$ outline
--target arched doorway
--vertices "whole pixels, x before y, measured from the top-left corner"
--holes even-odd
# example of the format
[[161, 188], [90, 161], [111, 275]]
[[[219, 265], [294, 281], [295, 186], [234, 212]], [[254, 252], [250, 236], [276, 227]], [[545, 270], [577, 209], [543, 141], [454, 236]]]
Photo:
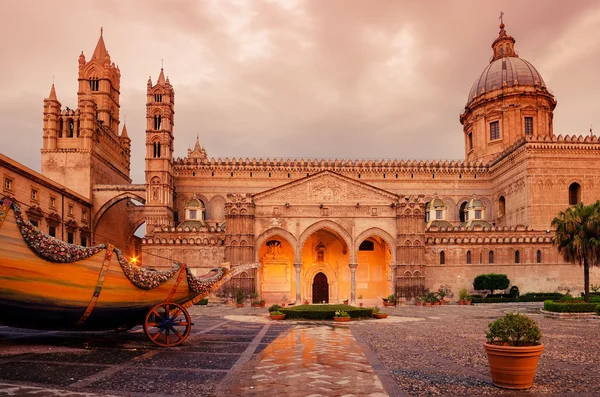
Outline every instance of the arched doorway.
[[329, 303], [329, 286], [327, 277], [324, 273], [320, 272], [315, 275], [313, 280], [312, 289], [312, 303]]

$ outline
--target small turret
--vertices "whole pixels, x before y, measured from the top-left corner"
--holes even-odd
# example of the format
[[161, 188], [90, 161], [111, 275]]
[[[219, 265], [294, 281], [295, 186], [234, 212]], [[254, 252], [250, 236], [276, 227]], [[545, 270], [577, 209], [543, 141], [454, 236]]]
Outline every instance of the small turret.
[[52, 84], [48, 98], [44, 99], [44, 115], [43, 138], [43, 149], [48, 149], [52, 150], [57, 148], [57, 138], [59, 133], [60, 123], [59, 123], [61, 111], [61, 103], [58, 101], [54, 84]]

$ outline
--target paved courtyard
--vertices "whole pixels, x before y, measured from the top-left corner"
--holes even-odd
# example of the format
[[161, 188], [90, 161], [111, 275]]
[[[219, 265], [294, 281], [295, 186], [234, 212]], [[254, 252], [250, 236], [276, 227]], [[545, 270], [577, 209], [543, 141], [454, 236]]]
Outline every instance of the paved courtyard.
[[[24, 330], [0, 326], [0, 396], [91, 396], [96, 395], [139, 396], [387, 396], [469, 396], [492, 395], [519, 396], [600, 396], [600, 376], [597, 370], [597, 361], [600, 354], [600, 321], [596, 319], [571, 320], [547, 318], [539, 313], [540, 303], [527, 304], [481, 305], [471, 307], [450, 305], [429, 308], [409, 306], [385, 309], [391, 315], [385, 320], [354, 321], [347, 325], [338, 325], [331, 322], [274, 322], [267, 319], [265, 309], [244, 308], [238, 309], [225, 306], [193, 307], [191, 313], [195, 324], [191, 335], [183, 346], [168, 349], [155, 347], [147, 341], [141, 329], [124, 332], [80, 333]], [[536, 319], [541, 327], [546, 348], [541, 358], [534, 386], [530, 391], [506, 391], [492, 386], [482, 345], [487, 323], [509, 311], [524, 312]]]

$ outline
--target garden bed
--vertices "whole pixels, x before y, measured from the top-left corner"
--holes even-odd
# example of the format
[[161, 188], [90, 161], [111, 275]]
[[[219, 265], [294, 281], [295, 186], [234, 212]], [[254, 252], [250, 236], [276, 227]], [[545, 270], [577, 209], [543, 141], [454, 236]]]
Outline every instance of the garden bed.
[[599, 303], [594, 303], [576, 302], [568, 301], [558, 302], [550, 300], [544, 301], [544, 311], [559, 313], [595, 313], [598, 309]]
[[281, 308], [279, 311], [286, 314], [286, 319], [307, 319], [328, 320], [333, 319], [336, 311], [344, 311], [348, 313], [351, 318], [372, 318], [372, 308], [363, 308], [347, 305], [336, 305], [314, 304], [312, 305], [301, 305], [289, 308]]

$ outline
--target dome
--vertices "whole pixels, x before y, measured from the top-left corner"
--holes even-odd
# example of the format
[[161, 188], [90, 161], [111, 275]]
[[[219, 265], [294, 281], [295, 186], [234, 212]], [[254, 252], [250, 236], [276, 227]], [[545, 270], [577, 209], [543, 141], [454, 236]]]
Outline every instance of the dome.
[[192, 198], [186, 203], [185, 207], [198, 208], [204, 208], [202, 201], [201, 201], [197, 198], [195, 194], [194, 194]]
[[481, 74], [475, 81], [470, 91], [468, 98], [467, 105], [473, 102], [475, 97], [485, 93], [504, 88], [519, 86], [538, 86], [545, 87], [545, 83], [541, 75], [532, 64], [522, 58], [505, 56], [494, 60], [485, 68]]
[[445, 207], [445, 205], [444, 201], [440, 199], [436, 196], [430, 203], [429, 201], [427, 208], [430, 209], [437, 208], [441, 208]]
[[466, 209], [477, 208], [479, 208], [484, 207], [484, 206], [480, 199], [474, 198], [467, 203]]

